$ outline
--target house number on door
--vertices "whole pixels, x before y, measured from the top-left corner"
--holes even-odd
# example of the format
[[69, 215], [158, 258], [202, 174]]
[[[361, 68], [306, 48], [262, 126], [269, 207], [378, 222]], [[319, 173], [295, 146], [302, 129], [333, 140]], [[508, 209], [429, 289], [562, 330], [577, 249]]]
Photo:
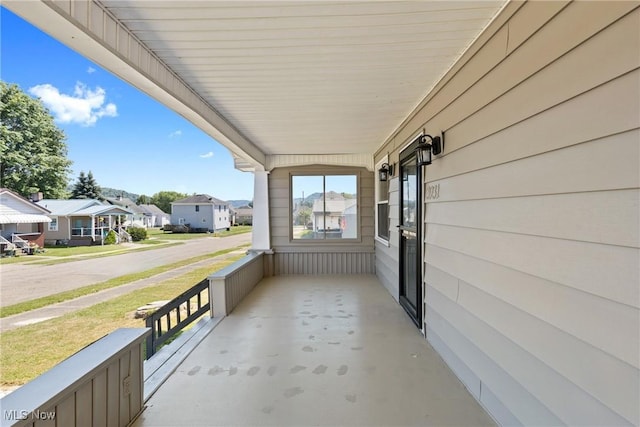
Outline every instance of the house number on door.
[[434, 185], [429, 185], [427, 186], [426, 199], [429, 200], [434, 200], [439, 198], [439, 194], [440, 184], [436, 184]]

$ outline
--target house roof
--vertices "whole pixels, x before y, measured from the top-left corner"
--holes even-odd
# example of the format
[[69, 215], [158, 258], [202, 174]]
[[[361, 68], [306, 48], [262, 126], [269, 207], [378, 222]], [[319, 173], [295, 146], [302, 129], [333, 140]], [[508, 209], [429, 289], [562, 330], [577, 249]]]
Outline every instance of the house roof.
[[228, 202], [218, 199], [207, 194], [197, 194], [183, 199], [177, 200], [170, 204], [207, 204], [224, 205], [228, 205]]
[[132, 200], [128, 198], [114, 197], [108, 197], [104, 199], [108, 203], [112, 205], [120, 206], [124, 207], [128, 209], [133, 213], [144, 213], [144, 211]]
[[51, 212], [51, 216], [87, 216], [101, 214], [107, 215], [110, 214], [132, 214], [133, 212], [126, 208], [103, 203], [94, 199], [71, 199], [67, 200], [55, 199], [44, 199], [36, 203], [40, 206], [46, 208]]
[[132, 214], [132, 211], [124, 207], [120, 206], [115, 206], [106, 204], [104, 205], [97, 205], [88, 207], [75, 212], [70, 215], [75, 216], [81, 216], [104, 215], [125, 215]]
[[48, 210], [34, 203], [13, 191], [6, 188], [0, 188], [0, 224], [44, 223], [52, 221], [46, 214], [50, 213]]
[[96, 205], [103, 205], [100, 201], [93, 199], [69, 199], [65, 200], [61, 199], [44, 199], [35, 203], [38, 205], [49, 210], [52, 216], [67, 216], [79, 210]]
[[45, 208], [40, 206], [11, 190], [6, 188], [0, 188], [0, 214], [6, 215], [19, 214], [47, 214], [50, 212]]
[[148, 204], [144, 205], [138, 205], [138, 208], [144, 213], [148, 215], [169, 216], [169, 215], [153, 204]]
[[253, 209], [251, 208], [236, 208], [236, 214], [239, 216], [252, 216], [253, 213]]

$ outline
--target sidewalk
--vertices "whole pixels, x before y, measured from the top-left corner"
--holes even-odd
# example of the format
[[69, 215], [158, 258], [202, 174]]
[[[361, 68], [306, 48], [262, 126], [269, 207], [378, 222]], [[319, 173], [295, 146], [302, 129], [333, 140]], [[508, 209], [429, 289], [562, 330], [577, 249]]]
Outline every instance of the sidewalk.
[[191, 264], [181, 267], [143, 279], [95, 293], [59, 303], [0, 319], [0, 333], [15, 329], [27, 325], [37, 323], [61, 316], [68, 313], [83, 309], [107, 300], [126, 294], [135, 290], [151, 286], [159, 282], [185, 274], [195, 269], [211, 265], [246, 252], [247, 251], [243, 249]]

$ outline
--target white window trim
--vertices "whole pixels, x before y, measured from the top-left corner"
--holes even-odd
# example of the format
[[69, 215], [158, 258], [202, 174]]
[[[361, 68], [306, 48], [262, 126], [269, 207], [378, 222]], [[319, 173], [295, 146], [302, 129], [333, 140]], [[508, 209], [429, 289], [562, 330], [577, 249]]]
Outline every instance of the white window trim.
[[[389, 195], [388, 191], [385, 199], [380, 199], [379, 178], [378, 172], [381, 167], [385, 163], [389, 164], [389, 158], [387, 154], [376, 164], [374, 169], [375, 181], [375, 201], [374, 206], [375, 226], [374, 239], [378, 242], [390, 248], [390, 239], [385, 239], [378, 235], [379, 224], [378, 211], [378, 204], [386, 202], [389, 208]], [[389, 181], [391, 178], [389, 176]]]
[[[59, 219], [56, 215], [56, 217], [51, 217], [52, 220], [53, 221], [48, 224], [47, 231], [53, 231], [51, 232], [58, 231], [59, 229]], [[51, 228], [51, 226], [54, 220], [55, 220], [55, 229]]]

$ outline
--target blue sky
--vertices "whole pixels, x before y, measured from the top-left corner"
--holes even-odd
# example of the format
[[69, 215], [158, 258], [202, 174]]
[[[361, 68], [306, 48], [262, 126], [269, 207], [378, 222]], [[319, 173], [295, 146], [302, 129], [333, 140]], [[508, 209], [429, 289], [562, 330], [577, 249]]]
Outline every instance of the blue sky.
[[4, 8], [0, 6], [0, 78], [7, 83], [15, 83], [32, 96], [41, 98], [67, 136], [68, 158], [73, 161], [70, 181], [74, 183], [80, 171], [91, 171], [99, 185], [150, 196], [159, 191], [176, 191], [189, 194], [205, 193], [224, 200], [253, 199], [253, 174], [235, 170], [230, 152], [216, 141], [180, 116], [50, 37]]

